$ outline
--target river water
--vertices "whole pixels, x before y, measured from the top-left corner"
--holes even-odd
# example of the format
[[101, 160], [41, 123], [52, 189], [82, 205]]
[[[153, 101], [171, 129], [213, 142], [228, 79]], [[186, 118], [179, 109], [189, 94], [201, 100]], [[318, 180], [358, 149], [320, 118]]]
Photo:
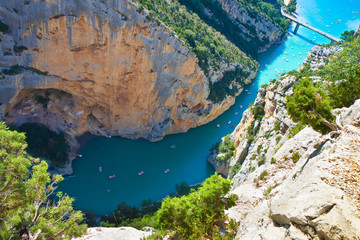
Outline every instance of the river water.
[[[99, 215], [109, 214], [115, 209], [119, 203], [124, 202], [131, 206], [139, 206], [143, 200], [150, 199], [156, 201], [175, 191], [175, 184], [185, 181], [189, 184], [195, 184], [203, 181], [214, 172], [213, 168], [205, 161], [212, 145], [225, 135], [231, 132], [241, 119], [242, 113], [255, 98], [259, 87], [286, 71], [298, 69], [307, 56], [307, 52], [316, 44], [330, 43], [330, 41], [320, 35], [301, 26], [296, 36], [292, 34], [293, 25], [289, 31], [289, 36], [284, 44], [272, 48], [258, 57], [260, 68], [259, 74], [252, 84], [247, 85], [245, 90], [237, 99], [235, 105], [209, 124], [190, 130], [186, 133], [167, 136], [161, 142], [151, 143], [145, 140], [131, 140], [118, 137], [107, 138], [103, 137], [95, 137], [87, 141], [78, 152], [84, 156], [73, 161], [74, 175], [67, 177], [60, 185], [59, 189], [75, 198], [74, 206], [82, 210], [90, 210]], [[342, 32], [346, 30], [355, 30], [360, 23], [360, 0], [344, 0], [340, 1], [318, 0], [298, 0], [298, 17], [308, 23], [339, 38]], [[141, 171], [145, 172], [141, 175], [137, 175]], [[102, 173], [98, 171], [102, 166]], [[165, 173], [166, 168], [170, 170]], [[110, 179], [112, 175], [116, 176]]]

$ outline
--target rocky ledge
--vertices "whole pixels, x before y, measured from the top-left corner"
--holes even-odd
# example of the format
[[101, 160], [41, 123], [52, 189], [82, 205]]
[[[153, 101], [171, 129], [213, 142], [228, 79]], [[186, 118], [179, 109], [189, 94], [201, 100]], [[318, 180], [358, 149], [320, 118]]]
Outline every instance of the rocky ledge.
[[[286, 96], [292, 94], [294, 84], [297, 80], [295, 76], [285, 75], [260, 89], [254, 104], [244, 112], [242, 120], [230, 136], [230, 140], [234, 142], [236, 149], [234, 156], [226, 162], [214, 161], [216, 169], [223, 174], [232, 178], [233, 186], [231, 193], [237, 194], [239, 198], [237, 205], [228, 211], [229, 216], [241, 222], [237, 234], [237, 239], [360, 239], [360, 154], [358, 150], [360, 146], [360, 99], [348, 108], [337, 109], [333, 111], [338, 125], [342, 126], [342, 130], [324, 135], [320, 134], [309, 127], [301, 128], [294, 123], [287, 114], [286, 105]], [[317, 69], [321, 63], [317, 65], [314, 56], [322, 61], [329, 55], [328, 50], [316, 47], [309, 54], [308, 62], [313, 69]], [[312, 79], [320, 81], [318, 77]], [[334, 48], [332, 52], [338, 50]]]

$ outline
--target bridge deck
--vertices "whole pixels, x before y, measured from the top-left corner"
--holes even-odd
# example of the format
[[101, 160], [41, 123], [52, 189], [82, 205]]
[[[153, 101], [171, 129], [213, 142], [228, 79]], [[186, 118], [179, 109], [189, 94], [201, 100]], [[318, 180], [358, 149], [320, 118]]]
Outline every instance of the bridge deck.
[[295, 22], [300, 25], [310, 29], [324, 36], [332, 41], [338, 42], [341, 40], [329, 34], [314, 27], [304, 22], [303, 22], [295, 17], [291, 15], [284, 12], [282, 8], [281, 7], [281, 12], [283, 16], [289, 18], [291, 21]]

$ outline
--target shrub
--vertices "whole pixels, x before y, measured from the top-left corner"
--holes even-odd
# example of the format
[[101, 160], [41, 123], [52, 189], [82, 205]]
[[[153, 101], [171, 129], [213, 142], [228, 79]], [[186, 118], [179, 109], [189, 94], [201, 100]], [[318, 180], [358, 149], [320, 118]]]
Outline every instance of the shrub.
[[240, 163], [236, 163], [235, 165], [231, 167], [229, 173], [229, 177], [232, 178], [239, 172], [241, 168], [241, 164]]
[[265, 164], [266, 158], [263, 154], [261, 157], [260, 155], [260, 158], [258, 160], [258, 166], [260, 166], [264, 164]]
[[279, 131], [280, 130], [281, 122], [280, 121], [276, 121], [274, 124], [274, 129], [275, 131]]
[[65, 138], [64, 133], [57, 133], [49, 129], [44, 126], [39, 124], [29, 123], [25, 123], [18, 128], [19, 131], [26, 133], [26, 137], [28, 142], [28, 151], [35, 157], [41, 157], [50, 160], [51, 164], [56, 167], [60, 167], [64, 165], [67, 161], [70, 148], [67, 143]]
[[298, 152], [294, 152], [291, 157], [292, 160], [295, 164], [300, 158], [300, 154]]
[[273, 157], [272, 156], [270, 163], [272, 164], [276, 164], [276, 159]]
[[0, 20], [0, 32], [4, 33], [5, 34], [11, 32], [9, 30], [9, 26], [8, 25], [4, 23]]
[[275, 140], [276, 142], [277, 145], [282, 138], [282, 136], [277, 136]]
[[265, 177], [266, 175], [267, 177], [268, 173], [265, 169], [260, 175], [259, 178], [259, 180], [263, 180]]

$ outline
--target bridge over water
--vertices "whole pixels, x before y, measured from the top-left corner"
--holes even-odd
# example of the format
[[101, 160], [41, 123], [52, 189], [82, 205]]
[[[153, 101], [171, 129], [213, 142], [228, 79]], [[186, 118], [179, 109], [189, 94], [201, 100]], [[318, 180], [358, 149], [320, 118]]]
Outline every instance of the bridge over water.
[[312, 30], [320, 34], [329, 39], [333, 42], [337, 42], [341, 41], [340, 39], [335, 37], [308, 24], [287, 13], [281, 7], [281, 12], [283, 16], [287, 18], [296, 23], [296, 26], [293, 32], [295, 34], [296, 34], [300, 26], [300, 25]]

